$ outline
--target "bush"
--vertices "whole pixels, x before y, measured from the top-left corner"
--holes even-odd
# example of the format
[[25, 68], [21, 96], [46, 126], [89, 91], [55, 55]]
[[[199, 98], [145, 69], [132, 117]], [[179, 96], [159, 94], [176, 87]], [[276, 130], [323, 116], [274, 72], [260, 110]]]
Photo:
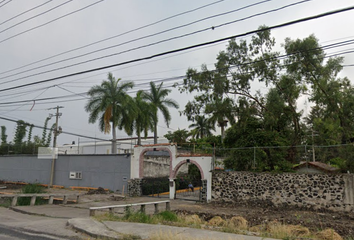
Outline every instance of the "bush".
[[162, 218], [163, 221], [177, 222], [178, 220], [178, 218], [176, 214], [172, 212], [168, 211], [165, 211], [161, 212], [157, 215]]
[[[36, 193], [45, 193], [45, 189], [44, 187], [37, 184], [29, 184], [22, 187], [21, 192], [25, 194]], [[20, 197], [18, 200], [18, 204], [19, 206], [23, 206], [30, 205], [30, 203], [31, 197]], [[44, 203], [46, 201], [42, 198], [37, 198], [36, 201], [36, 205], [40, 205]]]

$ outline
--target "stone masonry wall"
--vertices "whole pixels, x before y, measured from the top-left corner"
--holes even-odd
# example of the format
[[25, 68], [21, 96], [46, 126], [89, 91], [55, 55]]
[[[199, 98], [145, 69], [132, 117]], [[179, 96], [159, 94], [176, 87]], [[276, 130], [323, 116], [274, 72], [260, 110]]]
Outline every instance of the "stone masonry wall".
[[212, 181], [212, 201], [219, 202], [231, 202], [235, 203], [242, 202], [256, 203], [261, 201], [270, 202], [276, 206], [280, 206], [287, 205], [317, 209], [327, 209], [339, 211], [354, 211], [354, 199], [353, 195], [354, 189], [354, 175], [350, 174], [326, 175], [328, 174], [303, 174], [285, 173], [281, 174], [261, 173], [239, 172], [220, 172], [214, 171]]
[[135, 197], [142, 196], [142, 189], [141, 182], [142, 184], [142, 179], [130, 179], [128, 182], [128, 195], [131, 197]]

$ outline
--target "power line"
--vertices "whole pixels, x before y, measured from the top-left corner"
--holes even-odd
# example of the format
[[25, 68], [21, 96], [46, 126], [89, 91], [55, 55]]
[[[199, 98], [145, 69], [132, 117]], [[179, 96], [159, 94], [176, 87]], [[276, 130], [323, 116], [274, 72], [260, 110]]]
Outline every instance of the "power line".
[[[2, 22], [0, 24], [1, 25], [14, 19], [22, 15], [38, 8], [45, 5], [46, 4], [52, 1], [53, 0], [49, 0], [49, 1], [43, 3], [39, 5], [25, 11], [21, 13], [10, 18], [9, 19]], [[0, 3], [1, 5], [1, 1]]]
[[[38, 14], [26, 19], [19, 22], [0, 31], [0, 33], [2, 33], [17, 26], [29, 21], [30, 20], [31, 20], [45, 14], [54, 10], [69, 3], [73, 1], [74, 0], [69, 0], [54, 7]], [[1, 26], [4, 22], [0, 24]], [[51, 1], [46, 2], [47, 3]], [[6, 22], [10, 20], [5, 21]], [[17, 16], [19, 16], [18, 14]]]
[[[79, 93], [75, 93], [71, 91], [64, 88], [58, 86], [58, 85], [54, 85], [43, 89], [47, 89], [51, 87], [58, 87], [64, 90], [74, 94], [75, 95], [68, 95], [49, 98], [41, 99], [35, 99], [19, 101], [11, 102], [0, 103], [0, 105], [6, 105], [19, 103], [26, 102], [31, 102], [35, 100], [38, 101], [44, 101], [61, 98], [68, 98], [73, 97], [76, 95], [82, 96], [86, 94], [87, 94], [87, 92]], [[324, 50], [327, 49], [327, 50], [332, 48], [344, 46], [354, 43], [354, 39], [350, 39], [352, 40], [348, 40], [330, 44], [316, 48], [306, 50], [306, 52], [309, 52], [320, 49]], [[263, 59], [255, 61], [243, 63], [236, 66], [231, 66], [231, 68], [234, 68], [238, 66], [242, 66], [260, 62], [267, 61], [275, 59], [283, 59], [292, 55], [303, 52], [305, 51], [298, 51], [300, 52], [296, 52], [289, 54], [279, 55], [271, 58]], [[152, 82], [166, 82], [181, 79], [187, 76], [183, 75], [179, 75], [181, 76], [176, 76], [168, 78], [163, 78], [145, 79], [141, 79], [138, 81], [147, 81], [156, 80]], [[352, 51], [342, 50], [343, 52], [333, 54], [325, 56], [325, 58], [351, 53], [354, 51]], [[134, 87], [148, 84], [148, 82], [137, 84]], [[19, 95], [17, 94], [9, 94], [8, 96], [15, 95]], [[26, 92], [24, 93], [28, 92], [30, 91], [24, 91]], [[287, 65], [283, 65], [281, 66], [285, 66]], [[58, 84], [61, 85], [63, 84]]]
[[91, 46], [95, 45], [99, 43], [107, 41], [115, 38], [120, 37], [133, 32], [149, 27], [176, 17], [189, 13], [202, 9], [221, 2], [226, 1], [224, 0], [218, 0], [220, 1], [216, 1], [209, 4], [204, 5], [200, 7], [177, 14], [171, 16], [143, 26], [124, 32], [120, 34], [109, 37], [89, 44], [69, 50], [63, 52], [43, 59], [24, 65], [23, 66], [8, 70], [9, 71], [1, 72], [0, 74], [2, 74], [14, 71], [25, 67], [30, 66], [43, 61], [47, 60], [75, 51]]
[[331, 11], [316, 15], [299, 19], [265, 28], [255, 30], [240, 34], [234, 35], [227, 37], [211, 41], [189, 46], [160, 53], [148, 56], [114, 64], [86, 70], [78, 72], [68, 74], [60, 76], [39, 81], [25, 84], [3, 89], [0, 89], [0, 92], [2, 92], [34, 85], [45, 83], [65, 78], [84, 74], [97, 71], [114, 67], [119, 66], [126, 65], [131, 63], [138, 62], [151, 59], [162, 56], [191, 49], [213, 44], [216, 43], [221, 42], [240, 37], [243, 37], [252, 34], [254, 34], [265, 31], [284, 27], [316, 19], [349, 11], [353, 10], [354, 6], [344, 8]]
[[[95, 2], [77, 10], [71, 12], [63, 15], [47, 22], [21, 32], [6, 38], [2, 40], [0, 40], [0, 43], [2, 43], [6, 41], [21, 35], [39, 28], [47, 25], [51, 23], [66, 17], [75, 13], [79, 12], [97, 4], [105, 0], [100, 0], [96, 2]], [[69, 0], [71, 1], [73, 0]]]
[[[73, 64], [66, 66], [45, 71], [40, 73], [33, 74], [25, 77], [37, 76], [42, 74], [51, 72], [91, 62], [114, 56], [120, 55], [126, 53], [140, 49], [160, 44], [166, 42], [193, 35], [228, 25], [234, 23], [247, 20], [248, 19], [277, 11], [300, 4], [311, 1], [312, 0], [303, 0], [298, 2], [290, 4], [274, 9], [256, 14], [243, 18], [235, 20], [218, 25], [214, 26], [211, 28], [209, 27], [188, 33], [165, 39], [126, 50], [119, 52], [95, 58]], [[251, 6], [270, 1], [266, 0], [255, 4], [247, 5], [247, 6], [223, 13], [211, 16], [189, 23], [172, 28], [152, 34], [141, 37], [118, 44], [93, 51], [72, 57], [46, 64], [33, 68], [16, 73], [5, 76], [0, 78], [0, 80], [19, 75], [28, 72], [50, 66], [82, 57], [113, 48], [128, 44], [133, 42], [164, 33], [184, 27], [191, 25], [195, 23], [209, 19], [217, 16], [221, 16], [227, 14], [247, 8]], [[18, 78], [0, 83], [3, 84], [10, 82], [17, 81], [24, 78]]]
[[[0, 4], [0, 8], [6, 5], [12, 1], [13, 0], [9, 0], [9, 1], [1, 5]], [[4, 2], [3, 0], [1, 3]]]
[[[87, 138], [90, 139], [98, 140], [103, 141], [110, 141], [112, 140], [103, 139], [95, 137], [86, 136], [81, 134], [73, 133], [65, 131], [62, 131], [61, 133], [74, 136]], [[40, 126], [28, 123], [25, 123], [25, 125], [30, 126], [34, 126], [32, 127], [48, 130], [49, 130], [50, 132], [51, 128], [47, 128]], [[11, 118], [0, 117], [0, 119], [8, 121], [17, 123], [18, 121], [19, 120], [9, 119]]]

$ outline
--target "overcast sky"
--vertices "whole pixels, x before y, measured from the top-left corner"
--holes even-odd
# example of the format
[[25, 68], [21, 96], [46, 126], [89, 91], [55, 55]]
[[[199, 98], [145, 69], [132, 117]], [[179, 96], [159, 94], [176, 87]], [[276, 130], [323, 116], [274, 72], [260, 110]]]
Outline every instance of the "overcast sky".
[[[16, 120], [22, 120], [42, 127], [46, 117], [56, 111], [47, 109], [62, 105], [59, 124], [64, 131], [110, 140], [111, 136], [100, 132], [97, 124], [88, 124], [88, 114], [84, 109], [87, 99], [83, 93], [106, 78], [108, 72], [112, 72], [114, 76], [125, 81], [134, 81], [136, 86], [131, 92], [131, 96], [135, 96], [135, 92], [140, 89], [148, 89], [149, 81], [169, 78], [184, 75], [188, 67], [199, 69], [201, 64], [206, 63], [211, 69], [219, 51], [224, 50], [227, 42], [139, 62], [93, 72], [72, 77], [62, 78], [45, 83], [22, 86], [26, 84], [63, 76], [69, 74], [115, 64], [164, 52], [255, 30], [261, 25], [270, 26], [354, 5], [352, 0], [313, 0], [228, 25], [212, 29], [211, 27], [270, 10], [276, 9], [300, 1], [286, 0], [255, 1], [226, 0], [222, 1], [203, 0], [169, 0], [131, 0], [127, 1], [119, 0], [70, 0], [4, 0], [0, 4], [0, 116]], [[272, 34], [277, 41], [277, 50], [281, 51], [281, 44], [287, 36], [293, 39], [306, 37], [314, 33], [322, 45], [354, 38], [352, 27], [354, 22], [354, 10], [314, 20], [273, 30]], [[178, 113], [193, 96], [181, 94], [175, 88], [169, 88], [173, 91], [168, 95], [179, 103], [180, 110], [171, 109], [172, 120], [168, 129], [161, 116], [158, 125], [158, 134], [161, 138], [168, 131], [187, 128], [192, 123]], [[195, 23], [174, 30], [170, 29], [211, 16], [240, 8], [257, 2], [261, 4], [235, 12]], [[7, 126], [8, 141], [12, 140], [16, 124], [0, 119], [0, 125]], [[209, 30], [146, 47], [141, 46], [208, 28]], [[58, 137], [59, 145], [78, 141], [78, 137], [63, 134]], [[354, 67], [345, 67], [341, 75], [354, 80]], [[354, 54], [345, 54], [345, 64], [354, 64]], [[341, 48], [329, 49], [328, 53], [344, 50], [352, 50], [353, 46], [349, 45]], [[22, 100], [34, 100], [26, 103], [2, 104], [8, 102], [16, 102]], [[38, 99], [64, 96], [68, 97], [43, 101]], [[170, 86], [179, 80], [165, 81], [164, 86]], [[33, 135], [42, 135], [42, 129], [35, 129]], [[76, 48], [80, 49], [51, 58], [53, 56]], [[118, 137], [128, 137], [124, 132], [118, 132]], [[195, 10], [179, 16], [173, 16], [190, 10]], [[299, 107], [306, 108], [304, 99]], [[55, 122], [54, 117], [50, 122], [50, 126]], [[165, 30], [171, 30], [164, 33], [155, 34]], [[101, 58], [111, 54], [115, 56]], [[19, 87], [11, 90], [5, 90], [13, 87]], [[138, 30], [131, 31], [141, 27], [145, 27]], [[90, 43], [88, 47], [80, 48]], [[156, 23], [170, 17], [172, 18]], [[63, 62], [51, 64], [58, 61]]]

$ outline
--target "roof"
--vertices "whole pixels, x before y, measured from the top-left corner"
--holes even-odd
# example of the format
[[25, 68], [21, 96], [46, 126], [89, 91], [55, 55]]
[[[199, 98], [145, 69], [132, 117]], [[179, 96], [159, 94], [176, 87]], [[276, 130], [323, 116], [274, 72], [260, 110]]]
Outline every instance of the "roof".
[[300, 164], [292, 168], [294, 169], [294, 170], [305, 167], [306, 167], [308, 163], [308, 167], [313, 167], [317, 169], [324, 171], [322, 172], [332, 173], [337, 172], [340, 170], [337, 168], [332, 166], [325, 163], [319, 162], [301, 162]]

